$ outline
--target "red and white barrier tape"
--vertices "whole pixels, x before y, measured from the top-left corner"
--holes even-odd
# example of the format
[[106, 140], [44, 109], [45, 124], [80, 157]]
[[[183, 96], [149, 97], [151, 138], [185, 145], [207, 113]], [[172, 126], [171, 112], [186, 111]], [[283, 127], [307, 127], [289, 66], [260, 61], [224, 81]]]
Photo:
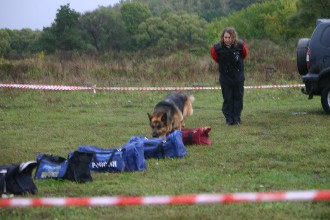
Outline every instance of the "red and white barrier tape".
[[10, 198], [0, 199], [0, 207], [24, 207], [55, 206], [118, 206], [141, 205], [183, 205], [219, 203], [258, 202], [268, 202], [291, 201], [330, 201], [330, 190], [320, 190], [318, 191], [299, 191], [277, 192], [249, 193], [216, 194], [200, 194], [169, 196], [158, 196], [136, 197], [130, 196], [102, 197], [79, 197], [57, 198]]
[[[70, 90], [92, 90], [95, 92], [96, 90], [113, 91], [173, 91], [194, 90], [219, 90], [222, 88], [218, 86], [211, 87], [205, 86], [182, 87], [99, 87], [93, 86], [89, 87], [73, 86], [48, 85], [37, 85], [17, 84], [0, 84], [0, 88], [14, 88], [23, 89], [46, 90], [55, 90], [59, 91]], [[271, 85], [249, 86], [245, 86], [244, 89], [262, 89], [285, 88], [299, 88], [305, 86], [302, 84], [289, 84], [285, 85]]]

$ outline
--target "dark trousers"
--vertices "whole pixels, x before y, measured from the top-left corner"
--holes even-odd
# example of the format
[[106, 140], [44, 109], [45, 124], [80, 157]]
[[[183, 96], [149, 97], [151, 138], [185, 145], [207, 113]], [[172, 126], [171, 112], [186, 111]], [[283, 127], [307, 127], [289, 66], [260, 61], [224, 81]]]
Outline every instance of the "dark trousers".
[[232, 83], [227, 83], [220, 81], [221, 89], [223, 98], [223, 102], [222, 111], [226, 119], [226, 123], [240, 123], [241, 121], [241, 113], [243, 109], [244, 84], [244, 81]]

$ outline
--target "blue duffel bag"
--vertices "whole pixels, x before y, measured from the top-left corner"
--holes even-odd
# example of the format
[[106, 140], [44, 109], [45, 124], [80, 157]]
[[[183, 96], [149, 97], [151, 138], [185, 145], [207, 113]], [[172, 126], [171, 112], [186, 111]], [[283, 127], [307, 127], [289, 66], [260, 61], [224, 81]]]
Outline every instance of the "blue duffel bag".
[[125, 165], [123, 157], [123, 151], [112, 150], [110, 149], [105, 149], [95, 146], [79, 146], [77, 151], [92, 153], [93, 155], [92, 159], [89, 165], [89, 167], [91, 171], [100, 172], [120, 172], [124, 171]]
[[55, 155], [49, 154], [38, 153], [36, 156], [37, 164], [37, 168], [35, 174], [35, 179], [46, 179], [50, 178], [57, 179], [65, 179], [77, 182], [82, 183], [93, 180], [90, 174], [89, 164], [92, 158], [92, 154], [84, 152], [73, 151], [69, 153], [67, 158]]
[[134, 136], [129, 139], [128, 143], [143, 142], [144, 156], [146, 159], [151, 158], [158, 158], [156, 159], [169, 157], [172, 158], [180, 158], [184, 157], [187, 153], [186, 149], [183, 143], [182, 136], [182, 132], [179, 130], [175, 130], [175, 131], [171, 133], [167, 136], [164, 138], [149, 138], [142, 136]]
[[106, 149], [95, 146], [79, 146], [78, 151], [82, 152], [86, 152], [93, 153], [93, 157], [91, 163], [89, 164], [90, 170], [97, 172], [112, 172], [135, 171], [142, 171], [146, 169], [146, 162], [144, 157], [143, 146], [143, 142], [136, 142], [134, 143], [129, 143], [125, 145], [118, 148], [112, 148]]
[[35, 179], [60, 178], [64, 178], [65, 175], [67, 170], [68, 164], [68, 160], [65, 158], [60, 156], [48, 154], [39, 153], [36, 155], [36, 159], [38, 164], [35, 174]]

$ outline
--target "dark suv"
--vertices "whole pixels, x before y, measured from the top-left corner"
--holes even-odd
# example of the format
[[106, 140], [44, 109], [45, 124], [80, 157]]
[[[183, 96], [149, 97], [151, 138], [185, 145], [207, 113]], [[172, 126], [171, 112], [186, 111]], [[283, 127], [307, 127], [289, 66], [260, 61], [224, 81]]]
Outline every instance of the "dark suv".
[[318, 19], [314, 30], [310, 39], [306, 38], [299, 39], [297, 46], [297, 65], [299, 73], [302, 77], [302, 81], [303, 81], [306, 87], [301, 89], [303, 93], [309, 95], [309, 99], [313, 99], [313, 95], [317, 95], [321, 96], [321, 103], [323, 108], [326, 113], [330, 114], [330, 19]]

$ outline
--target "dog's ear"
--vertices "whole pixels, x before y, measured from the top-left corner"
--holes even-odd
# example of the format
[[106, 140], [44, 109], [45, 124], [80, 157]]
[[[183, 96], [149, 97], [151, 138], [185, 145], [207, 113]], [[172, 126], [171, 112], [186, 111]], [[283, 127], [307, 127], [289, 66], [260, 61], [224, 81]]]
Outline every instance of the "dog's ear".
[[147, 114], [149, 118], [150, 123], [152, 118], [152, 117], [148, 112]]
[[167, 122], [167, 114], [163, 114], [161, 118], [161, 120], [166, 126]]

